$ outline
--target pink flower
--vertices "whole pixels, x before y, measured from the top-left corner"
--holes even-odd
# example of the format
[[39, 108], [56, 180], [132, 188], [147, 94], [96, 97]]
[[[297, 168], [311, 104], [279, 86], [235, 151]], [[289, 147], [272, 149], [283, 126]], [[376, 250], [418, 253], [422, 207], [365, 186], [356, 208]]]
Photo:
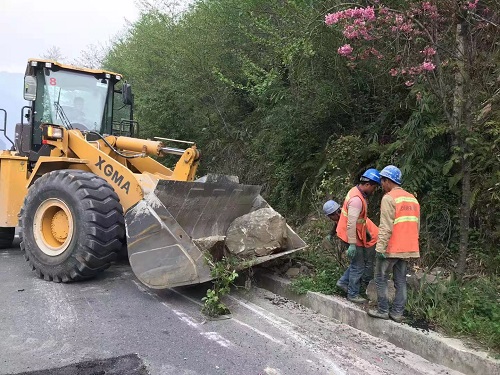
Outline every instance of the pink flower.
[[411, 23], [407, 22], [407, 23], [402, 24], [399, 29], [403, 32], [410, 33], [413, 29], [413, 25]]
[[338, 53], [343, 56], [348, 56], [352, 53], [353, 49], [350, 44], [346, 44], [338, 48]]
[[383, 57], [383, 56], [379, 51], [372, 47], [372, 48], [369, 49], [369, 52], [373, 55], [377, 57], [378, 59], [382, 59]]
[[411, 75], [418, 75], [422, 73], [422, 67], [420, 66], [413, 66], [408, 69], [408, 74]]
[[398, 70], [393, 68], [393, 69], [390, 70], [390, 75], [393, 76], [393, 77], [398, 75]]
[[433, 12], [437, 10], [437, 8], [428, 1], [429, 2], [423, 2], [422, 4], [422, 8], [424, 11]]
[[475, 9], [479, 0], [474, 0], [476, 1], [471, 2], [473, 1], [468, 2], [466, 5], [469, 10], [471, 10]]
[[427, 62], [422, 63], [422, 65], [421, 66], [423, 70], [429, 71], [433, 71], [436, 67], [432, 62], [425, 61]]
[[364, 11], [363, 15], [366, 20], [371, 21], [375, 20], [376, 17], [375, 16], [374, 8], [369, 6], [370, 7], [365, 8]]
[[422, 3], [422, 8], [425, 14], [426, 14], [432, 19], [437, 19], [438, 15], [437, 7], [436, 6], [431, 4], [432, 3], [428, 1]]
[[325, 24], [329, 26], [337, 23], [341, 20], [346, 18], [345, 11], [338, 11], [340, 12], [331, 13], [326, 15], [325, 18]]
[[375, 12], [373, 7], [368, 7], [366, 8], [351, 8], [333, 13], [327, 14], [325, 17], [325, 24], [329, 26], [338, 22], [343, 19], [353, 19], [363, 21], [373, 21], [376, 19]]
[[335, 13], [331, 13], [326, 15], [325, 18], [325, 24], [329, 26], [338, 22], [340, 18], [339, 13], [339, 12]]
[[350, 39], [354, 39], [358, 38], [359, 34], [359, 32], [353, 25], [349, 25], [344, 28], [343, 34], [346, 38]]
[[419, 52], [425, 55], [426, 57], [430, 57], [436, 54], [436, 50], [434, 48], [426, 46], [422, 51]]
[[413, 84], [414, 86], [414, 81], [406, 81], [405, 84], [406, 86], [411, 87]]

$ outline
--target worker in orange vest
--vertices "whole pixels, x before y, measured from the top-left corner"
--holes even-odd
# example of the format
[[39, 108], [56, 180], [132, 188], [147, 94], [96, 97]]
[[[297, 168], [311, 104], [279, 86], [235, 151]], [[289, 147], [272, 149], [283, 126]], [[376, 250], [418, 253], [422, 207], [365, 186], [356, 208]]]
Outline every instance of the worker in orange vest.
[[341, 211], [341, 207], [336, 201], [332, 200], [328, 200], [323, 206], [323, 210], [325, 214], [329, 219], [333, 221], [333, 227], [329, 234], [327, 236], [327, 240], [331, 242], [332, 241], [332, 237], [336, 232], [337, 225], [339, 220], [340, 220]]
[[348, 257], [351, 259], [350, 265], [343, 275], [337, 282], [337, 287], [347, 292], [347, 299], [355, 303], [363, 303], [367, 300], [360, 296], [360, 288], [361, 280], [364, 276], [366, 285], [373, 276], [373, 262], [375, 253], [374, 246], [377, 241], [378, 229], [376, 225], [367, 217], [367, 198], [374, 193], [380, 183], [380, 176], [378, 170], [370, 168], [361, 176], [359, 184], [351, 189], [348, 193], [344, 201], [339, 221], [337, 227], [337, 235], [346, 245]]
[[[380, 172], [382, 189], [386, 192], [381, 202], [379, 234], [376, 250], [375, 280], [377, 289], [378, 308], [369, 310], [368, 315], [376, 318], [391, 319], [397, 322], [402, 321], [407, 298], [406, 272], [408, 258], [419, 258], [420, 205], [415, 197], [401, 188], [401, 172], [396, 166], [388, 165]], [[389, 310], [387, 274], [392, 270], [396, 293], [391, 309]]]

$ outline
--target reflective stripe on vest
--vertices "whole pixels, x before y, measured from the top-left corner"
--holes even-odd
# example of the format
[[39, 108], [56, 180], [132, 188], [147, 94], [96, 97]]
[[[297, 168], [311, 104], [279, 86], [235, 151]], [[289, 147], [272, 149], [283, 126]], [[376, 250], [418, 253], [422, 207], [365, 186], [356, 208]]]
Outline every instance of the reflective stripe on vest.
[[413, 197], [408, 197], [405, 196], [401, 197], [395, 198], [395, 202], [397, 203], [408, 202], [418, 203], [417, 199], [412, 196]]
[[398, 188], [393, 190], [387, 194], [391, 196], [395, 202], [395, 214], [393, 230], [387, 246], [387, 253], [391, 254], [398, 253], [419, 253], [419, 248], [418, 239], [419, 235], [418, 230], [418, 226], [420, 215], [420, 207], [416, 198], [411, 194], [402, 189]]
[[[344, 215], [347, 219], [348, 215], [347, 211], [342, 208], [341, 212], [343, 216]], [[362, 224], [366, 223], [366, 220], [364, 219], [357, 219], [357, 223], [361, 223]]]
[[418, 224], [419, 218], [415, 216], [402, 216], [394, 220], [394, 224], [397, 224], [403, 222], [417, 222]]
[[357, 187], [353, 187], [347, 194], [342, 207], [341, 214], [339, 221], [337, 225], [337, 236], [344, 242], [348, 243], [347, 229], [348, 213], [348, 207], [349, 201], [353, 198], [357, 196], [361, 199], [362, 203], [362, 209], [359, 217], [356, 222], [356, 246], [366, 246], [366, 228], [367, 210], [367, 206], [366, 201], [359, 189]]

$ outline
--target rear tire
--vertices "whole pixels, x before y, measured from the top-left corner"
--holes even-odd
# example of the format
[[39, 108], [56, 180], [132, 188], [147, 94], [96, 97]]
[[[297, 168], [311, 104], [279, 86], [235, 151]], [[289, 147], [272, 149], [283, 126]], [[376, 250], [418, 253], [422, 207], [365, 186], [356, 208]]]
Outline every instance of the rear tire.
[[103, 179], [90, 172], [75, 170], [58, 170], [46, 174], [38, 179], [29, 189], [20, 216], [20, 228], [21, 249], [25, 254], [25, 258], [39, 277], [49, 281], [62, 282], [76, 281], [91, 278], [110, 266], [125, 243], [125, 232], [123, 210], [118, 197], [111, 186]]
[[15, 234], [15, 227], [0, 227], [0, 249], [11, 248]]

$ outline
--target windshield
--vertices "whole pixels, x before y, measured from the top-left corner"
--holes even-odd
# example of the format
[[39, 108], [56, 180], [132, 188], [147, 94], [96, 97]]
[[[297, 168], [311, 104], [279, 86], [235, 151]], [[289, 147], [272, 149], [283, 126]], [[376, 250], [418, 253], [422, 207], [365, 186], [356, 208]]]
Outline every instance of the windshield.
[[73, 72], [63, 71], [54, 72], [50, 71], [44, 78], [44, 105], [42, 122], [56, 124], [66, 126], [70, 125], [75, 128], [86, 130], [99, 131], [101, 127], [109, 80], [107, 79], [99, 79], [91, 75]]

